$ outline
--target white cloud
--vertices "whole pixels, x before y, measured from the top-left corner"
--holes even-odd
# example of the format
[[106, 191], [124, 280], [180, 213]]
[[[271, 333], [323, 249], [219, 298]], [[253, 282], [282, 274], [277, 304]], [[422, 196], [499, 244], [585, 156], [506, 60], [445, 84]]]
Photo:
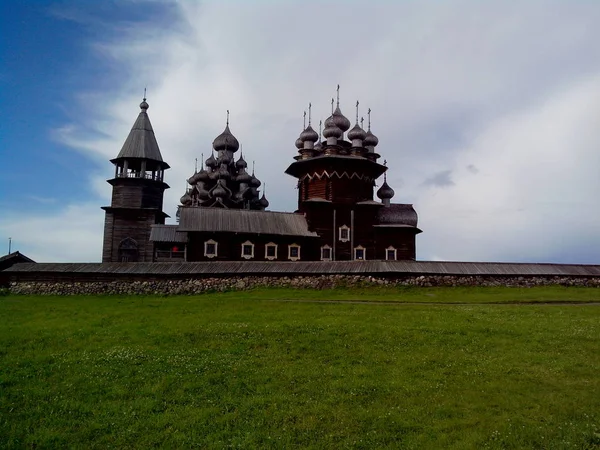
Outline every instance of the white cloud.
[[[226, 109], [232, 110], [231, 127], [243, 146], [246, 160], [257, 160], [257, 176], [266, 183], [271, 209], [295, 210], [294, 180], [283, 173], [295, 154], [294, 141], [302, 127], [302, 112], [312, 100], [315, 123], [329, 114], [329, 100], [340, 82], [343, 112], [353, 121], [355, 99], [361, 99], [361, 115], [373, 108], [373, 131], [380, 137], [379, 151], [389, 163], [388, 181], [396, 190], [395, 201], [415, 204], [424, 232], [418, 239], [418, 258], [532, 260], [553, 258], [576, 259], [569, 249], [581, 249], [580, 242], [596, 242], [593, 233], [598, 217], [594, 211], [592, 194], [597, 184], [593, 171], [599, 161], [592, 150], [598, 142], [591, 118], [598, 117], [597, 76], [600, 72], [599, 28], [600, 6], [593, 2], [482, 2], [457, 0], [452, 2], [357, 2], [313, 4], [304, 2], [200, 2], [178, 1], [178, 20], [163, 28], [160, 23], [138, 24], [103, 42], [95, 42], [92, 48], [122, 70], [123, 77], [110, 93], [80, 92], [81, 107], [88, 113], [56, 132], [61, 141], [98, 160], [98, 170], [89, 176], [99, 198], [92, 217], [98, 217], [94, 236], [79, 236], [94, 241], [100, 258], [102, 215], [99, 207], [108, 203], [110, 187], [102, 181], [113, 174], [108, 160], [117, 154], [136, 115], [143, 87], [149, 87], [150, 116], [165, 160], [171, 165], [165, 180], [172, 186], [165, 198], [165, 209], [173, 216], [186, 179], [193, 173], [193, 158], [208, 157], [212, 140], [223, 130]], [[430, 187], [423, 183], [445, 173], [452, 182]], [[76, 237], [80, 223], [62, 223]], [[68, 257], [79, 260], [87, 258], [83, 251]], [[69, 208], [60, 214], [66, 219], [71, 214]]]

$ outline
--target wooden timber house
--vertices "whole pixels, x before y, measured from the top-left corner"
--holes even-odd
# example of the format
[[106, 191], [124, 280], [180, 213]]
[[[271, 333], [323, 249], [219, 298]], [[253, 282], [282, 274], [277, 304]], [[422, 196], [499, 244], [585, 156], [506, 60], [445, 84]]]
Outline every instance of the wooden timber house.
[[[416, 255], [417, 215], [412, 205], [391, 203], [394, 193], [386, 179], [387, 166], [378, 162], [380, 155], [375, 151], [379, 140], [371, 131], [370, 110], [366, 132], [358, 118], [358, 101], [356, 105], [356, 122], [354, 127], [339, 109], [339, 86], [337, 106], [332, 98], [332, 113], [317, 133], [312, 127], [310, 105], [308, 121], [296, 142], [298, 154], [285, 172], [298, 179], [298, 208], [294, 213], [267, 211], [270, 202], [258, 191], [262, 183], [250, 172], [242, 154], [236, 158], [240, 145], [229, 129], [229, 112], [225, 129], [213, 142], [212, 154], [187, 181], [187, 187], [177, 211], [177, 224], [165, 224], [166, 215], [163, 211], [163, 192], [169, 187], [164, 181], [164, 171], [170, 167], [163, 159], [147, 113], [148, 103], [143, 99], [140, 113], [118, 156], [111, 161], [115, 166], [115, 176], [108, 181], [113, 187], [111, 206], [102, 208], [106, 211], [102, 262], [261, 261], [319, 261], [414, 260]], [[381, 202], [373, 200], [376, 180], [383, 175], [383, 183], [376, 193]]]

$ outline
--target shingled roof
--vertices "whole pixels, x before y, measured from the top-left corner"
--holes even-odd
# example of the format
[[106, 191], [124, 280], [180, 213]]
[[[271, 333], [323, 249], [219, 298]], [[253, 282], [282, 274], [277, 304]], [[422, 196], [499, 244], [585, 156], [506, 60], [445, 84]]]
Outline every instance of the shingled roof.
[[235, 210], [212, 208], [182, 207], [181, 210], [178, 231], [207, 232], [227, 232], [293, 236], [312, 237], [319, 237], [316, 233], [309, 231], [306, 219], [303, 214], [265, 211], [241, 210]]
[[150, 241], [158, 242], [181, 243], [186, 243], [188, 239], [187, 238], [187, 233], [178, 231], [178, 225], [172, 225], [156, 224], [151, 226]]
[[148, 105], [145, 100], [140, 105], [141, 110], [123, 146], [116, 159], [127, 158], [136, 158], [152, 160], [160, 162], [166, 165], [163, 160], [149, 117], [147, 113]]

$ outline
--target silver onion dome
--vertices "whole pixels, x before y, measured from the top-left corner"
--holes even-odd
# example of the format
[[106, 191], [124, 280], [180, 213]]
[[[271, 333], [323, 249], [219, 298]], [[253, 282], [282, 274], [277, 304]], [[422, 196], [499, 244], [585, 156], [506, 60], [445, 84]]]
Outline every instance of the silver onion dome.
[[332, 117], [334, 122], [338, 128], [339, 128], [344, 132], [346, 131], [350, 128], [351, 124], [348, 118], [345, 117], [342, 113], [339, 107], [340, 106], [337, 106], [331, 117]]
[[247, 168], [247, 164], [242, 155], [240, 155], [240, 158], [236, 161], [235, 165], [238, 170]]
[[225, 182], [225, 181], [221, 179], [220, 178], [214, 188], [210, 191], [210, 195], [214, 198], [226, 198], [230, 196], [231, 195], [231, 191], [226, 187]]
[[242, 183], [249, 184], [252, 180], [252, 176], [249, 174], [244, 170], [245, 171], [240, 171], [240, 172], [236, 178], [236, 181], [240, 183]]
[[205, 169], [201, 169], [195, 176], [196, 183], [197, 182], [205, 182], [209, 180], [209, 174]]
[[192, 199], [187, 190], [186, 191], [185, 193], [180, 199], [181, 204], [187, 206], [191, 204], [192, 203]]
[[146, 101], [146, 98], [143, 98], [143, 100], [140, 104], [140, 106], [141, 110], [145, 112], [149, 107], [149, 105]]
[[339, 139], [343, 134], [343, 130], [338, 127], [333, 120], [328, 119], [325, 123], [325, 128], [323, 131], [323, 135], [325, 138], [334, 137]]
[[295, 146], [299, 149], [302, 149], [304, 145], [303, 140], [299, 137], [295, 142]]
[[265, 196], [264, 192], [263, 194], [259, 201], [259, 205], [263, 208], [267, 208], [269, 205], [269, 203]]
[[383, 184], [376, 193], [378, 198], [382, 200], [394, 198], [393, 197], [395, 194], [394, 190], [387, 184], [387, 179], [386, 181], [385, 179]]
[[256, 188], [260, 187], [261, 183], [261, 181], [254, 176], [254, 174], [251, 175], [251, 180], [249, 184], [252, 187]]
[[300, 134], [299, 140], [312, 142], [316, 142], [319, 138], [319, 136], [316, 131], [314, 131], [310, 124], [309, 124], [307, 128]]
[[205, 161], [206, 166], [212, 168], [210, 169], [214, 169], [218, 164], [218, 163], [215, 157], [214, 158], [214, 154], [210, 154], [212, 155]]
[[358, 123], [356, 123], [354, 127], [349, 131], [347, 135], [349, 140], [353, 140], [357, 139], [364, 140], [367, 136], [367, 132], [366, 132], [362, 129]]
[[217, 136], [213, 142], [213, 148], [218, 151], [227, 149], [232, 152], [238, 151], [239, 147], [239, 142], [231, 132], [228, 124], [224, 131], [218, 136]]
[[373, 147], [377, 146], [379, 141], [377, 137], [370, 131], [372, 130], [368, 130], [365, 138], [363, 141], [363, 145], [366, 147], [372, 146]]

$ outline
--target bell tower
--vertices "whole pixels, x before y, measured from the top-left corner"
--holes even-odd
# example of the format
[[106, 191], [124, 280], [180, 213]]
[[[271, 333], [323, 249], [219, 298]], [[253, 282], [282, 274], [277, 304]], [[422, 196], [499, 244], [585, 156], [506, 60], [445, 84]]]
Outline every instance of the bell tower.
[[140, 105], [141, 110], [118, 156], [110, 161], [115, 165], [114, 177], [107, 182], [113, 186], [111, 205], [101, 208], [106, 211], [105, 220], [102, 262], [149, 262], [153, 260], [153, 244], [150, 240], [151, 224], [164, 224], [167, 215], [163, 212], [163, 192], [170, 187], [164, 181], [164, 171], [170, 167], [163, 159], [147, 112], [149, 107], [145, 97]]

